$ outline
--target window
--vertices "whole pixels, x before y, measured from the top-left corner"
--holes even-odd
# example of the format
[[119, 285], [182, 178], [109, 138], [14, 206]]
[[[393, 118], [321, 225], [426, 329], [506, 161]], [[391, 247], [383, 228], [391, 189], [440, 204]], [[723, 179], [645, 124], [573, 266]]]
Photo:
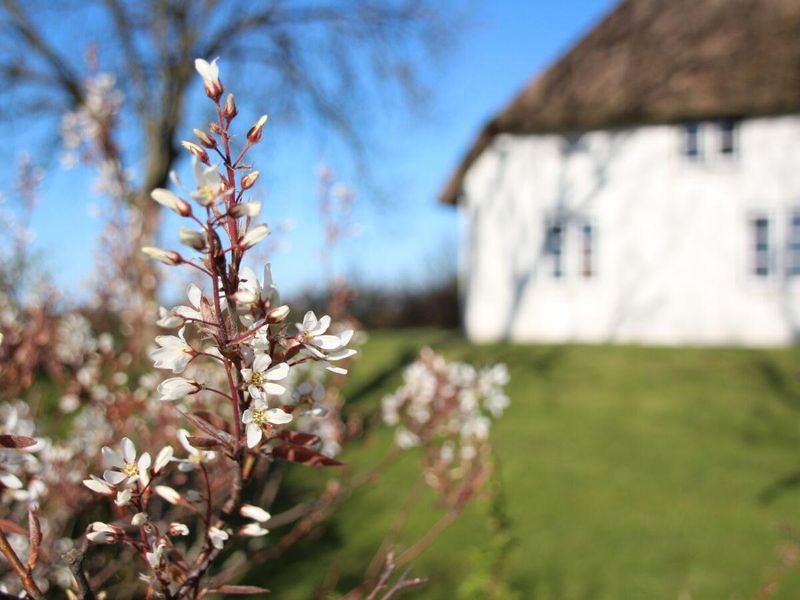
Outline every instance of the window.
[[693, 160], [697, 160], [701, 157], [700, 138], [700, 126], [699, 122], [693, 121], [685, 124], [685, 152], [686, 156]]
[[800, 275], [800, 211], [795, 211], [791, 216], [789, 226], [787, 245], [787, 275], [794, 276]]
[[594, 229], [591, 224], [587, 223], [581, 227], [581, 273], [583, 277], [590, 278], [594, 276]]
[[770, 245], [770, 223], [767, 217], [760, 216], [752, 219], [751, 221], [753, 252], [752, 273], [758, 277], [766, 277], [770, 275], [772, 268], [772, 259]]
[[552, 268], [551, 272], [553, 277], [560, 278], [564, 275], [563, 265], [564, 259], [564, 223], [561, 221], [556, 221], [548, 225], [546, 235], [546, 242], [545, 249], [546, 253], [551, 259]]
[[719, 122], [719, 152], [724, 156], [730, 156], [735, 153], [736, 145], [736, 124], [734, 120], [730, 119], [725, 119]]

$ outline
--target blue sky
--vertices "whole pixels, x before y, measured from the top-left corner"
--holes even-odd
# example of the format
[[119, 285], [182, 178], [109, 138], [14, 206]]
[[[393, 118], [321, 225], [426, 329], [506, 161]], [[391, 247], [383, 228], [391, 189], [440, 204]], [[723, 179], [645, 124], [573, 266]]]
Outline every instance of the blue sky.
[[[554, 60], [613, 6], [615, 0], [571, 0], [562, 2], [539, 0], [471, 0], [471, 24], [450, 54], [432, 74], [437, 82], [437, 93], [429, 110], [416, 116], [405, 113], [377, 114], [372, 127], [380, 144], [373, 149], [372, 174], [389, 196], [379, 202], [366, 193], [360, 193], [355, 217], [363, 233], [342, 245], [333, 259], [337, 272], [362, 280], [389, 285], [412, 285], [434, 277], [445, 269], [454, 268], [458, 233], [455, 209], [438, 204], [436, 194], [484, 122]], [[280, 126], [280, 115], [272, 113], [266, 134], [273, 136], [253, 158], [262, 173], [261, 193], [266, 218], [273, 224], [289, 218], [295, 227], [282, 237], [287, 247], [272, 257], [274, 274], [281, 289], [290, 294], [325, 280], [318, 258], [322, 235], [317, 216], [315, 166], [323, 159], [358, 190], [359, 182], [335, 143], [325, 143], [324, 136]], [[38, 246], [45, 254], [56, 281], [68, 293], [77, 291], [91, 271], [100, 221], [89, 216], [91, 206], [101, 201], [91, 193], [88, 172], [50, 170], [42, 189], [42, 199], [32, 221]], [[178, 226], [177, 218], [165, 221], [164, 243], [170, 243]], [[240, 104], [247, 104], [247, 94], [236, 93]], [[224, 54], [220, 60], [224, 78]]]

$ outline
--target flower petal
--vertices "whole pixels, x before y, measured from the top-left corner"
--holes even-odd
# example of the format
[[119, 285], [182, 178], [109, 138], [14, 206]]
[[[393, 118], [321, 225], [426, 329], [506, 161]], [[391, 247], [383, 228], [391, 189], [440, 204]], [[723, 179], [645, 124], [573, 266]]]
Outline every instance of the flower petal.
[[279, 425], [286, 424], [292, 421], [293, 418], [292, 415], [278, 408], [270, 409], [266, 413], [268, 422], [272, 424]]

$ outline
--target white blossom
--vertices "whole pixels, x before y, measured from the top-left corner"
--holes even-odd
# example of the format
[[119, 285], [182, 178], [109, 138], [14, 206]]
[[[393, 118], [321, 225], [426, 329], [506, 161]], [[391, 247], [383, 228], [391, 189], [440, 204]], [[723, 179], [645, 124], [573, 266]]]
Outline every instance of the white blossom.
[[242, 421], [246, 426], [246, 433], [247, 445], [250, 449], [256, 447], [262, 439], [263, 431], [263, 427], [267, 425], [280, 425], [287, 424], [292, 421], [292, 415], [278, 408], [269, 409], [266, 397], [260, 394], [256, 394], [251, 405], [242, 415]]
[[243, 235], [239, 241], [239, 246], [244, 250], [251, 248], [268, 236], [270, 232], [268, 225], [262, 223], [248, 229], [244, 236]]
[[184, 320], [177, 316], [173, 311], [169, 311], [163, 307], [159, 307], [159, 319], [155, 322], [159, 327], [166, 328], [172, 328], [184, 324]]
[[169, 369], [176, 373], [182, 373], [195, 353], [185, 340], [184, 335], [185, 328], [181, 328], [176, 336], [158, 336], [154, 339], [160, 347], [150, 352], [150, 357], [154, 362], [154, 366], [157, 368]]
[[213, 546], [218, 549], [222, 549], [224, 545], [225, 541], [229, 540], [229, 534], [225, 531], [213, 526], [209, 528], [208, 533], [209, 538], [211, 541]]
[[149, 468], [151, 464], [151, 458], [149, 453], [145, 452], [137, 459], [136, 449], [133, 443], [129, 438], [125, 437], [121, 441], [119, 452], [106, 446], [101, 449], [104, 465], [106, 469], [103, 474], [103, 479], [115, 486], [124, 483], [133, 483], [141, 479], [143, 487], [149, 482]]
[[178, 400], [187, 395], [193, 394], [199, 390], [199, 386], [195, 381], [182, 377], [173, 377], [167, 379], [160, 383], [157, 389], [160, 395], [160, 400], [165, 401], [169, 401]]
[[194, 470], [197, 465], [211, 461], [215, 459], [216, 453], [213, 451], [200, 450], [191, 445], [189, 441], [190, 433], [185, 429], [179, 429], [177, 433], [178, 440], [189, 455], [187, 459], [175, 459], [178, 464], [179, 470], [186, 472]]
[[267, 394], [280, 395], [286, 391], [284, 386], [273, 382], [285, 379], [289, 375], [290, 369], [288, 364], [284, 362], [272, 365], [272, 359], [268, 354], [262, 353], [258, 353], [255, 357], [251, 366], [241, 370], [242, 375], [248, 385], [248, 390], [252, 397], [256, 395], [261, 391]]

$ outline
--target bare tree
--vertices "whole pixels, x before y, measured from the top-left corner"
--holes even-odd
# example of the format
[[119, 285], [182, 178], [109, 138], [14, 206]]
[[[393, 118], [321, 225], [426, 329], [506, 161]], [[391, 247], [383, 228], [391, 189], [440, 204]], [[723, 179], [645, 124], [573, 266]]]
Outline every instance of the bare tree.
[[[111, 128], [97, 137], [98, 154], [115, 165], [116, 176], [123, 185], [117, 201], [122, 214], [136, 214], [136, 240], [119, 260], [120, 270], [115, 279], [143, 292], [137, 339], [148, 338], [145, 313], [151, 320], [159, 284], [150, 262], [138, 254], [138, 248], [154, 242], [159, 224], [157, 206], [148, 199], [149, 190], [166, 186], [169, 173], [177, 159], [179, 138], [183, 133], [187, 94], [193, 80], [192, 59], [222, 57], [237, 68], [267, 97], [272, 111], [277, 104], [282, 114], [306, 114], [333, 127], [358, 154], [363, 151], [368, 122], [360, 108], [376, 89], [402, 91], [406, 99], [419, 100], [422, 64], [445, 48], [454, 28], [447, 4], [429, 0], [66, 0], [56, 3], [38, 0], [0, 0], [0, 87], [2, 119], [40, 119], [45, 115], [56, 116], [86, 104], [84, 49], [96, 45], [100, 71], [114, 73], [125, 97], [123, 110], [125, 139], [136, 139], [135, 153], [128, 146], [122, 152]], [[126, 181], [123, 158], [136, 161], [140, 176], [134, 181]]]

